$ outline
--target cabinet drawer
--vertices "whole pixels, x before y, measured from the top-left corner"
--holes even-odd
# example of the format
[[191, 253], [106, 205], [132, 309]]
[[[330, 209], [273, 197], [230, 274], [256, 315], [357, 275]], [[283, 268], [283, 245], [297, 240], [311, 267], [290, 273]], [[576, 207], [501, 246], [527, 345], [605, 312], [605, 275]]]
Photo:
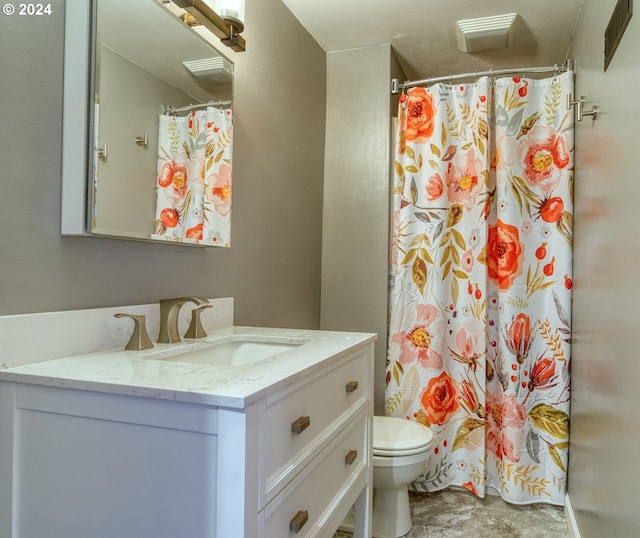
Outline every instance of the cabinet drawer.
[[[322, 535], [321, 531], [323, 523], [330, 515], [330, 510], [335, 508], [334, 501], [340, 492], [355, 475], [363, 469], [367, 462], [366, 431], [368, 411], [361, 414], [359, 418], [337, 436], [311, 464], [265, 508], [265, 538], [301, 537]], [[296, 533], [296, 524], [300, 525]]]
[[[305, 458], [304, 451], [309, 451], [312, 444], [340, 417], [350, 412], [355, 413], [357, 404], [363, 404], [368, 397], [369, 361], [368, 350], [363, 350], [338, 363], [331, 369], [314, 376], [276, 398], [267, 401], [264, 429], [264, 475], [266, 479], [267, 501], [276, 493], [269, 490], [281, 488], [287, 482], [282, 477], [283, 473], [292, 474], [300, 470], [296, 468]], [[322, 447], [314, 447], [319, 451]]]

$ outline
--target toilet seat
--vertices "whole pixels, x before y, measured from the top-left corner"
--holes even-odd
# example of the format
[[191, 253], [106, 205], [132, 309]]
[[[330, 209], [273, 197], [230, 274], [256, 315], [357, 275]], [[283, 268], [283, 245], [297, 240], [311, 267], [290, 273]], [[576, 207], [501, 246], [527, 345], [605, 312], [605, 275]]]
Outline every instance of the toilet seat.
[[428, 449], [429, 445], [428, 444], [419, 448], [408, 450], [393, 450], [387, 451], [373, 448], [373, 455], [383, 458], [390, 458], [404, 456], [409, 456], [417, 454], [420, 454]]
[[391, 417], [373, 416], [373, 455], [383, 457], [389, 457], [411, 455], [420, 453], [426, 451], [432, 443], [433, 435], [429, 428], [419, 423], [408, 420], [395, 417]]

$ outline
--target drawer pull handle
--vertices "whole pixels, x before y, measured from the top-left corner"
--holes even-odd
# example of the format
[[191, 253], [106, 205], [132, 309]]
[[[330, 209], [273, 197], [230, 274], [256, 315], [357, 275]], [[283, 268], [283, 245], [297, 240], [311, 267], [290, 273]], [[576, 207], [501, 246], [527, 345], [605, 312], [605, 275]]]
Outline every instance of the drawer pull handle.
[[349, 393], [353, 393], [358, 387], [359, 386], [358, 381], [352, 381], [346, 384], [346, 392]]
[[297, 533], [304, 527], [308, 520], [308, 511], [299, 511], [290, 522], [290, 531]]
[[299, 434], [303, 432], [303, 431], [310, 426], [310, 417], [304, 416], [299, 418], [291, 424], [291, 429], [292, 433]]
[[345, 464], [348, 465], [352, 465], [355, 460], [356, 460], [357, 456], [358, 455], [357, 450], [351, 450], [346, 454], [345, 459]]

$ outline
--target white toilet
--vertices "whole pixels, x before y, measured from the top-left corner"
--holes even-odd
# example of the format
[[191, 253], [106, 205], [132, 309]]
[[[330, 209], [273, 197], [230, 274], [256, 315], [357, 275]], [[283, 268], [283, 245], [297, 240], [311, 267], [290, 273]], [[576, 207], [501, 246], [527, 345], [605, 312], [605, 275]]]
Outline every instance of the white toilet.
[[429, 428], [419, 423], [401, 418], [374, 416], [373, 423], [373, 485], [374, 489], [373, 512], [373, 538], [398, 538], [408, 533], [412, 526], [408, 492], [408, 484], [417, 479], [424, 470], [428, 456], [428, 452], [433, 440], [433, 434]]

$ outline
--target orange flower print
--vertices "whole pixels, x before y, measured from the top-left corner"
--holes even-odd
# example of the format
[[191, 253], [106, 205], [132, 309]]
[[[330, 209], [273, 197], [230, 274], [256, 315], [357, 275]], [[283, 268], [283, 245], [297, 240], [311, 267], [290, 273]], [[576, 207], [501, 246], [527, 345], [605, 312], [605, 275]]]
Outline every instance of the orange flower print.
[[401, 350], [398, 361], [403, 364], [411, 363], [417, 359], [420, 365], [424, 367], [440, 368], [442, 364], [442, 355], [436, 350], [440, 348], [443, 332], [436, 307], [432, 305], [419, 305], [416, 310], [416, 324], [408, 331], [399, 331], [392, 336], [392, 341], [400, 345]]
[[435, 108], [432, 95], [424, 88], [418, 87], [409, 90], [406, 106], [406, 140], [418, 143], [426, 143], [432, 135], [434, 130], [434, 124]]
[[560, 183], [562, 170], [570, 163], [570, 151], [568, 138], [565, 133], [559, 134], [551, 127], [537, 126], [530, 131], [527, 136], [520, 141], [517, 148], [517, 156], [524, 166], [524, 176], [531, 185], [539, 188], [545, 192], [551, 191]]
[[531, 392], [536, 389], [545, 390], [551, 389], [557, 385], [557, 381], [555, 369], [555, 362], [553, 359], [545, 357], [546, 358], [540, 358], [534, 365], [529, 374], [530, 380], [528, 384], [528, 388]]
[[476, 158], [475, 151], [472, 149], [466, 153], [465, 162], [462, 166], [455, 166], [453, 162], [449, 162], [445, 175], [447, 186], [447, 194], [449, 202], [463, 205], [469, 210], [473, 208], [479, 191], [483, 184], [482, 169], [483, 171], [482, 161]]
[[187, 229], [186, 234], [186, 238], [200, 240], [202, 240], [203, 236], [203, 223], [199, 223], [194, 226], [194, 227]]
[[520, 241], [518, 228], [509, 224], [505, 223], [498, 219], [496, 225], [489, 226], [488, 235], [487, 258], [487, 265], [489, 278], [498, 284], [500, 291], [505, 291], [509, 289], [516, 278], [522, 274], [523, 269], [524, 247]]
[[188, 159], [184, 153], [179, 153], [171, 161], [167, 161], [162, 164], [158, 173], [157, 181], [159, 186], [163, 188], [167, 199], [174, 204], [178, 204], [184, 197], [187, 191], [188, 181], [189, 177], [188, 170]]
[[518, 403], [514, 395], [497, 395], [487, 392], [486, 415], [487, 419], [486, 448], [501, 460], [505, 458], [513, 462], [518, 462], [520, 458], [520, 448], [524, 439], [524, 426], [526, 418], [526, 409], [523, 405]]
[[480, 404], [480, 401], [476, 389], [467, 379], [461, 381], [460, 386], [460, 401], [464, 409], [470, 414], [477, 414], [479, 417], [484, 418], [485, 412], [484, 406]]
[[468, 490], [474, 494], [474, 495], [478, 495], [477, 489], [471, 481], [461, 484], [463, 485], [460, 486]]
[[158, 173], [157, 182], [160, 187], [164, 188], [171, 184], [173, 180], [174, 170], [171, 162], [167, 161], [162, 164]]
[[178, 212], [173, 208], [164, 208], [160, 213], [160, 220], [163, 225], [167, 228], [174, 228], [179, 224], [180, 220]]
[[546, 197], [539, 206], [538, 216], [547, 223], [556, 223], [562, 218], [564, 211], [564, 203], [561, 197]]
[[431, 379], [422, 394], [420, 398], [421, 405], [431, 424], [444, 425], [450, 415], [454, 414], [459, 409], [458, 396], [456, 388], [452, 379], [446, 372], [442, 372], [438, 377]]
[[208, 178], [208, 186], [206, 189], [206, 197], [207, 201], [214, 204], [216, 212], [222, 216], [226, 216], [230, 213], [231, 207], [231, 168], [226, 164], [222, 164], [217, 173], [210, 174]]
[[532, 330], [530, 317], [524, 313], [520, 313], [514, 317], [511, 323], [507, 329], [507, 345], [510, 351], [515, 355], [519, 364], [522, 364], [528, 353], [529, 349]]
[[426, 189], [427, 195], [427, 199], [431, 202], [437, 200], [442, 195], [443, 191], [443, 182], [440, 174], [436, 173], [428, 179]]

